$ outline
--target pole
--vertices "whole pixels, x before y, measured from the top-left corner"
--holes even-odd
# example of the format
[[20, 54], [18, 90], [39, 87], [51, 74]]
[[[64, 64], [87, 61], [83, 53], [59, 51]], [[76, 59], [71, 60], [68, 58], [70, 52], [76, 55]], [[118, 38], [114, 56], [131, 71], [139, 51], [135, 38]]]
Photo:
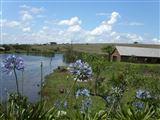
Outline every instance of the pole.
[[42, 99], [42, 93], [43, 81], [43, 62], [41, 62], [41, 89], [40, 93], [41, 97], [41, 103], [42, 101], [43, 97]]

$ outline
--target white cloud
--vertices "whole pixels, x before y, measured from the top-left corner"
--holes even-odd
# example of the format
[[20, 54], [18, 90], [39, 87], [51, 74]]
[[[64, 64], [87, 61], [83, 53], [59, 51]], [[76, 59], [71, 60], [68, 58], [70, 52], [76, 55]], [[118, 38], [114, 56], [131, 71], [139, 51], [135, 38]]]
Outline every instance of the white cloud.
[[27, 9], [31, 8], [29, 7], [31, 6], [28, 6], [24, 4], [25, 5], [20, 5], [20, 8]]
[[120, 38], [119, 34], [118, 37], [117, 35], [115, 39], [117, 40], [121, 39]]
[[75, 26], [70, 26], [67, 31], [70, 32], [77, 32], [81, 31], [81, 27], [78, 25], [73, 25]]
[[97, 13], [96, 16], [109, 16], [110, 14], [109, 13], [101, 12], [102, 13]]
[[45, 30], [49, 29], [49, 27], [47, 26], [43, 26], [42, 29]]
[[21, 15], [28, 14], [30, 13], [26, 10], [22, 10], [19, 12]]
[[142, 42], [143, 40], [144, 39], [140, 36], [135, 34], [127, 34], [126, 37], [130, 40], [134, 42]]
[[117, 33], [115, 32], [113, 32], [109, 35], [113, 36]]
[[21, 23], [18, 21], [14, 21], [16, 20], [11, 21], [4, 19], [1, 20], [1, 25], [0, 26], [8, 28], [15, 28], [20, 27]]
[[97, 27], [90, 32], [91, 35], [99, 35], [106, 34], [112, 31], [112, 27], [114, 23], [115, 24], [119, 16], [120, 16], [118, 12], [112, 12], [109, 20], [107, 21], [103, 21], [100, 26]]
[[38, 14], [44, 11], [44, 8], [37, 8], [33, 7], [29, 10], [34, 14]]
[[[21, 20], [19, 21], [13, 20], [11, 21], [7, 20], [3, 20], [1, 21], [3, 26], [10, 28], [19, 28], [21, 31], [21, 33], [17, 34], [6, 33], [6, 35], [3, 34], [3, 39], [4, 39], [10, 43], [44, 43], [54, 41], [60, 43], [66, 43], [71, 42], [71, 40], [75, 43], [100, 43], [115, 42], [132, 43], [136, 41], [139, 42], [143, 42], [147, 39], [143, 36], [143, 37], [137, 34], [131, 33], [123, 33], [115, 31], [113, 27], [119, 19], [120, 15], [118, 12], [112, 12], [109, 17], [107, 13], [100, 13], [96, 15], [107, 15], [107, 20], [101, 22], [101, 24], [96, 26], [96, 27], [91, 30], [87, 30], [82, 28], [81, 26], [82, 22], [78, 16], [72, 17], [68, 19], [63, 20], [59, 20], [55, 19], [54, 20], [44, 19], [44, 21], [41, 25], [43, 26], [37, 26], [34, 30], [33, 23], [35, 27], [37, 25], [40, 25], [36, 23], [38, 19], [38, 15], [42, 16], [44, 15], [39, 13], [42, 13], [44, 9], [40, 8], [31, 7], [31, 6], [24, 5], [22, 6], [21, 7], [21, 12], [20, 10]], [[137, 22], [131, 22], [126, 24], [133, 26], [139, 26], [143, 24], [141, 24]], [[152, 39], [151, 37], [150, 41], [154, 42], [155, 44], [160, 43], [160, 40], [156, 38]], [[32, 21], [35, 20], [36, 22]]]
[[141, 36], [136, 34], [130, 33], [117, 33], [113, 36], [111, 36], [114, 41], [114, 42], [121, 43], [131, 43], [136, 42], [143, 43], [145, 39], [146, 38], [144, 38]]
[[24, 13], [22, 16], [22, 20], [25, 21], [32, 20], [33, 19], [32, 15], [31, 15], [28, 13]]
[[128, 24], [131, 26], [143, 26], [145, 24], [138, 22], [132, 22]]
[[110, 32], [112, 30], [112, 26], [111, 26], [107, 24], [103, 24], [97, 27], [89, 33], [92, 35], [101, 35], [105, 33]]
[[45, 16], [43, 15], [38, 15], [35, 17], [40, 18], [45, 18]]
[[33, 14], [38, 14], [43, 12], [44, 10], [44, 8], [40, 7], [41, 8], [36, 7], [28, 6], [24, 4], [25, 5], [21, 5], [20, 8]]
[[64, 20], [59, 21], [58, 24], [59, 25], [67, 25], [68, 27], [69, 28], [65, 31], [70, 33], [74, 32], [72, 33], [79, 32], [82, 30], [82, 29], [80, 25], [81, 25], [82, 21], [77, 17], [72, 17], [72, 18]]
[[80, 21], [78, 17], [73, 17], [67, 20], [63, 20], [58, 23], [60, 25], [69, 25], [67, 26], [80, 25], [82, 23], [81, 19]]
[[156, 44], [160, 44], [160, 39], [156, 38], [153, 38], [152, 41]]
[[10, 21], [8, 24], [9, 27], [15, 27], [20, 26], [20, 23], [17, 21]]
[[144, 24], [145, 23], [137, 22], [121, 22], [123, 23], [119, 23], [119, 25], [132, 26], [143, 26]]
[[29, 27], [25, 27], [27, 28], [23, 28], [22, 31], [25, 32], [31, 32], [31, 28]]
[[110, 15], [110, 19], [107, 23], [111, 25], [115, 23], [116, 22], [117, 22], [118, 17], [120, 17], [119, 13], [117, 12], [112, 12], [111, 17]]
[[31, 20], [36, 17], [38, 17], [39, 18], [43, 16], [44, 15], [39, 14], [43, 12], [44, 12], [45, 9], [41, 7], [35, 7], [24, 5], [20, 6], [21, 10], [20, 11], [21, 17], [23, 21], [27, 21]]

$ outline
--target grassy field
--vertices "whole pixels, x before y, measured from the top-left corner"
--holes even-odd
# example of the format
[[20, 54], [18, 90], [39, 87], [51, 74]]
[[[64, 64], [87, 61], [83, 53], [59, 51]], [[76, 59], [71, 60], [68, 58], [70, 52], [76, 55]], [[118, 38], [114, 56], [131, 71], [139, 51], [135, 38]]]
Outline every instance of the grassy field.
[[[54, 45], [25, 45], [25, 48], [24, 45], [8, 45], [10, 48], [11, 49], [5, 52], [13, 53], [20, 52], [20, 53], [23, 52], [28, 53], [26, 52], [30, 53], [34, 52], [41, 53], [48, 53], [59, 52], [63, 52], [67, 50], [67, 48], [71, 46], [71, 44], [58, 44]], [[160, 48], [160, 45], [144, 44], [112, 44], [106, 43], [104, 44], [73, 44], [72, 46], [74, 51], [90, 53], [104, 54], [106, 53], [102, 52], [102, 48], [108, 45], [115, 45], [130, 46], [145, 47]], [[4, 51], [0, 51], [0, 53], [4, 53]]]
[[[105, 79], [104, 80], [98, 90], [99, 95], [104, 95], [108, 93], [112, 88], [113, 84], [118, 83], [122, 81], [127, 81], [127, 87], [122, 98], [120, 102], [121, 104], [126, 105], [133, 100], [137, 89], [144, 89], [152, 92], [158, 94], [160, 94], [160, 73], [159, 68], [160, 70], [160, 65], [146, 64], [139, 64], [129, 63], [117, 62], [109, 63], [111, 62], [106, 62], [106, 66], [104, 71], [101, 73], [101, 77]], [[47, 105], [48, 107], [53, 106], [54, 102], [53, 101], [59, 100], [63, 100], [63, 99], [66, 94], [66, 90], [67, 92], [71, 87], [73, 83], [73, 77], [70, 73], [66, 71], [56, 70], [55, 72], [46, 77], [46, 83], [43, 92], [44, 95], [47, 100]], [[91, 109], [92, 107], [93, 114], [99, 110], [101, 110], [105, 108], [105, 101], [101, 98], [96, 96], [92, 96], [93, 103]], [[93, 94], [94, 92], [94, 77], [93, 80], [83, 83], [78, 83], [76, 84], [76, 88], [88, 88]], [[74, 95], [75, 95], [75, 91], [74, 89], [68, 99], [67, 99], [71, 110], [72, 109], [79, 107], [74, 105], [78, 102]], [[62, 89], [64, 89], [64, 93], [59, 92]]]
[[[73, 50], [82, 53], [79, 57], [77, 53], [73, 53], [74, 58], [81, 59], [89, 63], [93, 69], [94, 69], [98, 66], [102, 67], [103, 70], [99, 70], [101, 71], [99, 76], [103, 79], [97, 89], [97, 94], [99, 95], [94, 96], [93, 94], [92, 98], [93, 102], [91, 109], [91, 110], [94, 115], [97, 111], [105, 109], [106, 105], [106, 104], [105, 100], [98, 96], [107, 96], [113, 88], [113, 86], [118, 86], [122, 84], [126, 84], [125, 92], [123, 93], [123, 97], [119, 100], [120, 104], [126, 107], [128, 103], [132, 103], [132, 101], [134, 101], [136, 93], [137, 90], [140, 89], [149, 91], [154, 94], [160, 94], [160, 73], [159, 68], [160, 70], [160, 65], [158, 64], [138, 64], [134, 63], [118, 62], [108, 62], [106, 58], [102, 55], [100, 54], [104, 54], [101, 49], [107, 45], [108, 44], [88, 44], [90, 45], [84, 44], [80, 44], [72, 46]], [[43, 92], [44, 95], [47, 100], [47, 106], [49, 107], [53, 105], [53, 101], [58, 101], [56, 100], [62, 101], [65, 96], [67, 92], [71, 87], [73, 83], [74, 79], [72, 75], [68, 72], [66, 71], [56, 70], [55, 72], [46, 77], [46, 83]], [[94, 71], [92, 80], [84, 83], [77, 83], [75, 88], [72, 90], [71, 94], [68, 98], [67, 100], [70, 107], [69, 110], [75, 110], [80, 109], [78, 105], [80, 104], [80, 100], [79, 102], [75, 97], [75, 91], [76, 91], [80, 88], [86, 88], [90, 90], [92, 94], [93, 93], [95, 92], [95, 81], [97, 76], [96, 75], [96, 70], [92, 70]], [[154, 47], [158, 48], [160, 46], [148, 46], [150, 45], [146, 46], [145, 47]], [[66, 46], [60, 47], [65, 48], [70, 47], [70, 45]], [[64, 93], [61, 93], [61, 89], [64, 90]], [[140, 47], [144, 47], [143, 45], [137, 45]], [[99, 65], [102, 63], [102, 66]]]
[[109, 44], [105, 43], [107, 44], [74, 44], [73, 46], [73, 50], [76, 51], [83, 52], [92, 53], [105, 54], [102, 50], [102, 48], [108, 45], [113, 45], [113, 46], [117, 45], [126, 46], [130, 46], [145, 47], [160, 48], [160, 45], [151, 45], [147, 44], [149, 45], [145, 44], [146, 45], [142, 44], [113, 44], [109, 43], [111, 44], [107, 43]]
[[[43, 97], [47, 105], [44, 107], [43, 101], [38, 102], [38, 106], [30, 105], [24, 99], [19, 108], [22, 113], [26, 112], [28, 118], [28, 113], [34, 119], [42, 115], [46, 114], [49, 119], [52, 115], [61, 120], [63, 119], [58, 117], [61, 111], [66, 112], [66, 115], [64, 119], [68, 118], [71, 120], [92, 120], [95, 115], [99, 115], [95, 120], [99, 120], [99, 118], [101, 112], [106, 115], [104, 119], [115, 120], [119, 120], [120, 118], [124, 120], [141, 120], [149, 116], [150, 120], [155, 120], [160, 118], [160, 70], [160, 64], [150, 64], [119, 62], [109, 62], [104, 54], [101, 49], [109, 44], [75, 44], [73, 45], [67, 44], [65, 45], [47, 45], [15, 46], [5, 53], [34, 53], [47, 55], [48, 53], [52, 54], [57, 53], [64, 53], [64, 57], [68, 62], [67, 57], [71, 63], [77, 60], [77, 59], [81, 59], [86, 62], [91, 66], [93, 71], [93, 75], [85, 82], [78, 82], [74, 85], [74, 81], [75, 76], [70, 73], [67, 68], [68, 66], [59, 67], [49, 75], [45, 77], [45, 81], [43, 89], [42, 88]], [[84, 105], [86, 98], [86, 96], [82, 95], [77, 98], [75, 93], [79, 90], [84, 88], [89, 90], [91, 92], [87, 98], [91, 99], [91, 106], [87, 107], [87, 111], [80, 112]], [[138, 90], [147, 92], [151, 98], [143, 99], [135, 97]], [[13, 106], [19, 104], [19, 100], [12, 100], [16, 103], [14, 104], [11, 103], [11, 108], [16, 110], [8, 110], [13, 112], [13, 117], [15, 115], [14, 111], [17, 111], [17, 107]], [[143, 108], [139, 108], [132, 103], [138, 103], [139, 101], [144, 107]], [[0, 109], [0, 118], [4, 117], [3, 111]], [[149, 45], [144, 46], [149, 47], [159, 48], [159, 46]], [[26, 109], [25, 104], [31, 106], [28, 108], [26, 108], [32, 112], [25, 111]], [[65, 102], [67, 102], [67, 108], [63, 107]], [[83, 69], [87, 69], [86, 68], [83, 62]], [[141, 47], [145, 45], [143, 45], [135, 45]], [[133, 45], [126, 45], [129, 46], [135, 46]], [[79, 66], [78, 69], [82, 69]], [[25, 107], [23, 110], [21, 107]], [[8, 115], [7, 111], [5, 115]], [[35, 116], [31, 115], [35, 113]], [[17, 99], [22, 99], [18, 97]], [[148, 105], [150, 107], [145, 107]], [[83, 118], [86, 117], [86, 119]]]
[[[70, 90], [72, 86], [74, 81], [72, 76], [67, 72], [63, 72], [58, 70], [46, 77], [46, 82], [45, 86], [43, 90], [43, 94], [45, 97], [47, 101], [47, 107], [49, 108], [53, 107], [54, 103], [57, 101], [63, 101], [64, 97], [65, 98], [67, 91], [69, 91]], [[70, 110], [75, 110], [73, 111], [80, 110], [80, 106], [74, 104], [80, 103], [80, 100], [75, 98], [75, 89], [74, 90], [73, 88], [71, 93], [66, 100], [67, 100], [68, 104]], [[93, 101], [92, 100], [93, 105], [91, 110], [96, 112], [97, 111], [101, 110], [105, 108], [105, 102], [102, 98], [95, 96], [92, 97]], [[76, 88], [81, 88], [86, 87], [84, 88], [92, 89], [93, 83], [91, 80], [90, 82], [84, 83], [77, 83], [75, 87]], [[61, 92], [61, 90], [64, 90], [64, 92]]]

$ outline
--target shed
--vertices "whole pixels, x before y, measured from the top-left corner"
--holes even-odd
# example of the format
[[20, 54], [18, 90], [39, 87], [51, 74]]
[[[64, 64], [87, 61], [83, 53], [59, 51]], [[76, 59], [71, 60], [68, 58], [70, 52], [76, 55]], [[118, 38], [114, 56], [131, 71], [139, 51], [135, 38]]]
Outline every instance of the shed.
[[160, 48], [151, 48], [139, 47], [123, 46], [116, 46], [111, 56], [111, 60], [114, 61], [130, 61], [132, 60], [134, 62], [143, 62], [158, 63], [160, 62]]
[[6, 49], [4, 47], [0, 47], [0, 50], [3, 51]]

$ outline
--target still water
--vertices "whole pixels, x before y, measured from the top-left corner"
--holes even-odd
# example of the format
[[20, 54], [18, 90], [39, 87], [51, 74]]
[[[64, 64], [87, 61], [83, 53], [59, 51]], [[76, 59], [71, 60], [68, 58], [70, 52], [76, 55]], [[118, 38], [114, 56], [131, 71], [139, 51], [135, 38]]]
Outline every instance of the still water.
[[[61, 54], [56, 54], [52, 57], [48, 57], [29, 55], [25, 55], [19, 54], [16, 56], [19, 56], [23, 58], [25, 65], [24, 78], [22, 81], [22, 72], [18, 71], [17, 72], [18, 76], [19, 86], [20, 91], [23, 91], [23, 95], [27, 96], [28, 98], [31, 102], [35, 102], [40, 99], [40, 95], [38, 94], [40, 90], [41, 72], [41, 68], [40, 66], [42, 61], [43, 63], [43, 78], [47, 75], [51, 73], [55, 69], [59, 66], [65, 65], [65, 63], [63, 61], [63, 55]], [[7, 94], [14, 92], [16, 92], [16, 83], [14, 74], [9, 75], [3, 72], [1, 67], [2, 65], [0, 62], [0, 96], [0, 100], [6, 100], [7, 96]], [[0, 54], [0, 61], [1, 62], [10, 54]], [[23, 82], [23, 86], [22, 84]]]

